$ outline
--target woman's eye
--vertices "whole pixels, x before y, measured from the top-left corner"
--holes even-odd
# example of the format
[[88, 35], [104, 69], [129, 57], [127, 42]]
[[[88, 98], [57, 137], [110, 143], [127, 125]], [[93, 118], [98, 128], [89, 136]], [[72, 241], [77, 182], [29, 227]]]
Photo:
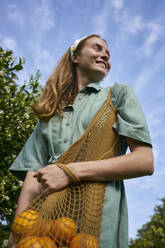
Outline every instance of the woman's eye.
[[93, 48], [97, 51], [99, 51], [99, 47], [95, 47]]

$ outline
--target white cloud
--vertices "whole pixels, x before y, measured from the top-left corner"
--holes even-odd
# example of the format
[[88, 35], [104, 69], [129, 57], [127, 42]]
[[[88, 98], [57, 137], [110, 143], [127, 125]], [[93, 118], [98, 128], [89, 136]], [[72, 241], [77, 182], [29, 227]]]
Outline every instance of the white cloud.
[[151, 22], [146, 25], [146, 32], [148, 28], [148, 32], [149, 32], [148, 36], [145, 41], [144, 44], [143, 50], [144, 50], [146, 55], [149, 56], [151, 55], [153, 51], [153, 47], [155, 43], [159, 40], [162, 32], [162, 27], [161, 25], [157, 23]]
[[126, 18], [125, 21], [125, 29], [126, 29], [128, 33], [136, 34], [144, 29], [144, 25], [143, 18], [141, 16], [137, 15], [132, 18], [131, 19], [131, 20]]
[[[160, 68], [163, 67], [164, 63], [164, 59], [163, 50], [162, 48], [155, 53], [153, 58], [147, 63], [145, 65], [138, 73], [138, 76], [136, 77], [135, 84], [135, 89], [136, 93], [140, 94], [141, 91], [144, 91], [145, 87], [151, 82], [156, 75], [159, 75]], [[135, 51], [135, 56], [134, 60], [137, 59], [137, 60], [139, 59], [143, 62], [145, 54], [145, 47], [143, 46], [141, 47]], [[148, 46], [148, 49], [151, 49], [151, 47]], [[157, 94], [157, 92], [154, 93]]]
[[110, 11], [111, 4], [110, 6], [110, 1], [106, 0], [108, 1], [104, 1], [102, 7], [93, 19], [94, 29], [94, 33], [98, 33], [99, 35], [104, 36], [107, 30], [107, 25], [110, 30], [110, 24], [108, 24], [108, 19], [110, 15], [110, 13], [111, 9]]
[[112, 6], [117, 9], [119, 9], [123, 8], [124, 1], [122, 0], [115, 0], [111, 1]]
[[134, 15], [126, 10], [122, 10], [119, 8], [113, 13], [116, 22], [119, 26], [119, 36], [123, 36], [123, 32], [126, 38], [129, 39], [129, 35], [140, 35], [141, 33], [141, 37], [138, 38], [140, 38], [144, 37], [144, 41], [142, 47], [141, 45], [141, 50], [143, 50], [143, 55], [149, 56], [152, 54], [154, 46], [159, 39], [160, 39], [162, 32], [163, 29], [161, 23], [160, 25], [160, 20], [155, 20], [145, 21], [143, 17], [140, 15]]
[[52, 72], [55, 66], [56, 61], [55, 57], [51, 55], [51, 53], [47, 50], [40, 47], [36, 47], [34, 51], [35, 53], [35, 67], [40, 69], [40, 70], [42, 74], [43, 75], [44, 75], [43, 81], [46, 81], [48, 77]]
[[24, 17], [23, 15], [18, 8], [17, 5], [13, 4], [9, 4], [8, 7], [8, 11], [7, 15], [10, 20], [14, 21], [18, 24], [22, 26], [23, 24], [24, 26]]
[[153, 152], [154, 160], [157, 160], [158, 161], [160, 153], [159, 149], [157, 148], [159, 147], [154, 146], [153, 148]]
[[29, 78], [31, 74], [27, 71], [28, 69], [25, 63], [24, 68], [24, 69], [19, 72], [18, 76], [19, 80], [19, 84], [22, 85], [26, 82], [28, 82]]
[[114, 18], [115, 21], [118, 26], [119, 24], [119, 35], [124, 33], [125, 35], [127, 32], [127, 36], [129, 34], [137, 34], [145, 29], [145, 24], [142, 16], [140, 15], [134, 15], [128, 11], [123, 8], [123, 9], [118, 8], [113, 12]]
[[135, 85], [134, 87], [136, 94], [140, 94], [140, 92], [144, 90], [144, 89], [150, 81], [155, 73], [156, 69], [156, 68], [152, 70], [150, 69], [152, 68], [143, 68], [139, 73], [138, 77], [137, 75], [135, 82], [134, 80]]
[[164, 121], [165, 121], [162, 116], [159, 116], [159, 119], [157, 116], [156, 118], [161, 120], [159, 124], [160, 125], [158, 125], [154, 127], [152, 124], [152, 123], [147, 122], [149, 123], [149, 127], [151, 135], [151, 136], [153, 143], [154, 146], [158, 144], [159, 142], [159, 144], [162, 148], [162, 144], [164, 144], [165, 136]]
[[146, 44], [151, 45], [157, 41], [159, 39], [161, 31], [162, 31], [162, 27], [161, 25], [157, 23], [152, 23], [152, 22], [147, 25], [150, 30], [150, 34], [146, 41]]
[[40, 6], [36, 9], [35, 13], [37, 17], [37, 23], [39, 24], [36, 26], [43, 30], [47, 31], [54, 27], [54, 21], [53, 16], [54, 18], [51, 4], [52, 3], [48, 0], [42, 0]]
[[163, 190], [164, 181], [165, 171], [162, 171], [161, 175], [158, 174], [158, 168], [155, 168], [155, 171], [153, 175], [151, 176], [147, 176], [135, 179], [128, 180], [127, 179], [125, 183], [128, 190], [128, 191], [130, 190], [131, 195], [133, 189], [137, 190], [137, 188], [139, 192], [143, 191], [145, 188], [146, 192], [152, 189], [154, 194], [158, 189], [159, 191], [161, 184]]
[[2, 41], [2, 42], [6, 48], [13, 50], [15, 50], [17, 46], [16, 47], [16, 43], [14, 39], [10, 37], [5, 37]]
[[[163, 162], [163, 166], [159, 167], [160, 168], [156, 171], [155, 176], [159, 178], [163, 178], [164, 180], [165, 175], [165, 171], [164, 164]], [[165, 163], [165, 157], [161, 157], [161, 162], [163, 159]]]
[[155, 130], [159, 129], [160, 126], [161, 128], [161, 124], [163, 128], [163, 123], [162, 123], [165, 110], [164, 110], [163, 106], [158, 106], [160, 105], [153, 107], [155, 106], [153, 106], [150, 112], [146, 115], [147, 119], [150, 124], [150, 127], [154, 130], [155, 128]]

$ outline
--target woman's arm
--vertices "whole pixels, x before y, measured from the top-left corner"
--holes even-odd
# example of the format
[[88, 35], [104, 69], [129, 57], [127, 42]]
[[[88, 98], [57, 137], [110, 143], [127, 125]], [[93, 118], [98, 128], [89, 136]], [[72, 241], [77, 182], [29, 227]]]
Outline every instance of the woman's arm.
[[[138, 177], [148, 175], [153, 175], [153, 161], [152, 148], [144, 143], [134, 140], [130, 138], [126, 138], [131, 152], [128, 154], [108, 159], [104, 160], [95, 161], [79, 162], [70, 163], [65, 165], [70, 169], [82, 180], [93, 181], [103, 181], [118, 180]], [[38, 170], [34, 175], [37, 179], [42, 185], [44, 189], [43, 193], [46, 195], [60, 190], [67, 186], [71, 181], [64, 171], [58, 167], [54, 163], [43, 168]]]
[[[37, 182], [37, 181], [33, 176], [35, 172], [29, 171], [26, 176], [22, 188], [18, 201], [18, 205], [16, 210], [15, 217], [23, 211], [32, 201], [40, 192], [41, 188], [41, 184]], [[15, 248], [16, 246], [14, 239], [13, 233], [11, 232], [9, 237], [8, 244], [8, 248]]]
[[154, 170], [152, 148], [144, 143], [134, 140], [130, 138], [127, 138], [127, 142], [129, 146], [131, 152], [128, 154], [108, 159], [104, 160], [96, 161], [83, 162], [71, 163], [67, 165], [81, 180], [96, 181], [102, 181], [119, 180], [132, 178], [139, 177], [147, 175], [152, 175]]

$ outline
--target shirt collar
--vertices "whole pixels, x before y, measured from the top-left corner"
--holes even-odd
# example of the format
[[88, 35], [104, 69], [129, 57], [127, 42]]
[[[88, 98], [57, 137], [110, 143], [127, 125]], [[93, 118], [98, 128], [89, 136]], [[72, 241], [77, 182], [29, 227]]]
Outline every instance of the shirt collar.
[[97, 82], [92, 82], [94, 83], [91, 83], [82, 89], [81, 89], [79, 93], [84, 93], [95, 92], [99, 92], [101, 90], [101, 86], [99, 84], [101, 83]]
[[[95, 83], [91, 83], [82, 89], [81, 90], [79, 93], [85, 93], [98, 92], [102, 89], [100, 85], [99, 84], [101, 83], [97, 82], [93, 82]], [[72, 104], [68, 104], [68, 105], [64, 107], [64, 111], [72, 111], [74, 108]]]

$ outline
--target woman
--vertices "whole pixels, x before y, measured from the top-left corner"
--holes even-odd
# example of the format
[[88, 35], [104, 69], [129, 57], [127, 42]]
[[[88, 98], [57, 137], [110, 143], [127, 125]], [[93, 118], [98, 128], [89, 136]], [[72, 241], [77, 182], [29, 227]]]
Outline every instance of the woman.
[[[15, 175], [22, 179], [26, 172], [26, 175], [20, 195], [16, 212], [16, 216], [24, 209], [28, 206], [31, 201], [43, 190], [43, 194], [47, 195], [60, 190], [68, 186], [71, 181], [67, 174], [55, 164], [56, 160], [82, 135], [89, 124], [105, 102], [108, 96], [109, 88], [101, 88], [98, 83], [106, 76], [110, 69], [110, 55], [107, 43], [97, 35], [91, 35], [76, 41], [64, 55], [60, 61], [55, 71], [48, 80], [42, 96], [39, 102], [33, 107], [34, 113], [38, 116], [39, 120], [32, 134], [10, 169]], [[124, 248], [128, 247], [127, 214], [127, 209], [124, 191], [123, 179], [133, 178], [153, 174], [153, 160], [150, 136], [148, 130], [142, 110], [131, 88], [126, 85], [117, 83], [113, 86], [111, 100], [117, 112], [117, 120], [113, 127], [120, 136], [121, 145], [118, 150], [118, 155], [113, 158], [105, 159], [98, 161], [75, 162], [67, 164], [67, 167], [82, 181], [106, 182], [106, 188], [102, 218], [102, 225], [100, 237], [100, 248], [106, 248], [110, 247], [117, 248]], [[11, 233], [9, 240], [9, 248], [15, 248], [14, 238]], [[125, 155], [128, 146], [131, 152]]]

